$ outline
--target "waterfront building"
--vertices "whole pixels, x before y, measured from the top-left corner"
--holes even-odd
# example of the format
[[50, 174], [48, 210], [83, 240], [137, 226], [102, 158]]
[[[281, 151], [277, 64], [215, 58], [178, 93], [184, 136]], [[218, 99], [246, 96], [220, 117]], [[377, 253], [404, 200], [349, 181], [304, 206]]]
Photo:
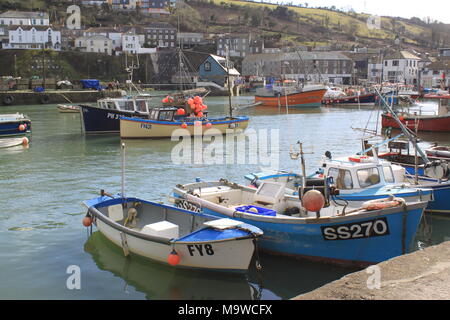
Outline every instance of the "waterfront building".
[[102, 35], [95, 35], [93, 36], [86, 36], [80, 37], [75, 40], [75, 46], [78, 50], [82, 52], [99, 53], [107, 54], [108, 55], [112, 55], [113, 46], [112, 45], [112, 40]]
[[158, 15], [162, 16], [169, 15], [170, 13], [169, 6], [170, 8], [171, 2], [172, 1], [166, 0], [140, 0], [139, 3], [139, 9], [142, 13], [147, 14]]
[[424, 67], [421, 72], [421, 86], [425, 88], [433, 88], [444, 86], [442, 87], [446, 88], [450, 87], [450, 57], [442, 56], [438, 61], [432, 62]]
[[152, 23], [148, 25], [143, 28], [143, 32], [145, 36], [145, 42], [146, 42], [155, 47], [164, 48], [175, 48], [177, 43], [177, 29], [170, 24], [166, 23], [158, 22], [160, 23]]
[[249, 53], [250, 43], [250, 34], [237, 34], [231, 35], [227, 34], [229, 35], [222, 36], [217, 39], [217, 55], [221, 56], [225, 56], [227, 53], [227, 46], [229, 50], [229, 57], [245, 57]]
[[401, 83], [407, 85], [418, 85], [419, 73], [419, 63], [422, 59], [418, 56], [407, 51], [402, 50], [387, 56], [383, 60], [383, 81], [387, 81], [393, 83]]
[[50, 24], [49, 17], [48, 13], [42, 12], [34, 12], [12, 11], [7, 11], [0, 14], [0, 25], [19, 26], [49, 26]]
[[49, 26], [42, 25], [23, 25], [19, 26], [8, 26], [8, 38], [7, 42], [3, 42], [2, 49], [44, 49], [42, 48], [57, 50], [61, 50], [61, 32]]
[[86, 29], [83, 33], [84, 37], [98, 36], [102, 36], [106, 37], [111, 40], [113, 50], [116, 51], [121, 51], [122, 49], [122, 32], [119, 30], [115, 28], [107, 27], [91, 27], [93, 28]]
[[204, 44], [205, 42], [204, 34], [202, 33], [194, 33], [182, 32], [178, 32], [177, 35], [177, 44], [182, 46], [182, 48], [190, 48], [194, 46], [195, 45]]
[[342, 84], [351, 84], [353, 69], [353, 61], [349, 58], [341, 53], [337, 52], [316, 52], [298, 51], [296, 52], [290, 52], [266, 54], [252, 54], [245, 57], [242, 63], [242, 76], [249, 76], [278, 77], [302, 81], [309, 81]]

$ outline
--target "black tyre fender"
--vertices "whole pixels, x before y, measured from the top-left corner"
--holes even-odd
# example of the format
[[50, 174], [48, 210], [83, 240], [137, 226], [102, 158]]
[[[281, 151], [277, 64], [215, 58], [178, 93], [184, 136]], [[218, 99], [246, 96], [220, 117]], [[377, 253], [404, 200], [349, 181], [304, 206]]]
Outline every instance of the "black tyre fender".
[[3, 103], [6, 105], [12, 105], [14, 101], [14, 97], [11, 95], [6, 95], [3, 99]]
[[42, 95], [39, 99], [40, 103], [42, 104], [46, 104], [50, 102], [50, 97], [47, 95]]

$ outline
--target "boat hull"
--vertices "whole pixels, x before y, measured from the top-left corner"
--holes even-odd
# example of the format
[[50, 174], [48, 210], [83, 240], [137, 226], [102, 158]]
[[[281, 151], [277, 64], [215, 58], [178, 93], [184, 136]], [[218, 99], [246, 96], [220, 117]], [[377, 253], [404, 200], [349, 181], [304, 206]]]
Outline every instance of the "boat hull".
[[[450, 132], [450, 116], [434, 116], [436, 117], [428, 116], [418, 116], [418, 131], [433, 132]], [[399, 124], [390, 116], [383, 114], [382, 117], [382, 126], [385, 128], [391, 127], [392, 128], [400, 129]], [[415, 117], [402, 117], [401, 121], [403, 125], [411, 130], [415, 131]]]
[[[18, 120], [4, 121], [0, 122], [0, 137], [18, 136], [22, 136], [31, 133], [31, 121], [27, 119], [20, 119], [22, 120]], [[25, 125], [26, 129], [21, 131], [20, 128], [21, 125]]]
[[401, 207], [341, 216], [329, 217], [316, 219], [312, 218], [274, 218], [228, 211], [229, 209], [185, 193], [180, 193], [176, 187], [174, 197], [181, 197], [199, 206], [203, 212], [221, 217], [232, 215], [234, 219], [253, 225], [261, 229], [264, 233], [259, 242], [262, 250], [281, 255], [294, 256], [311, 260], [348, 266], [365, 266], [378, 263], [409, 252], [423, 214], [426, 202], [409, 205], [407, 210]]
[[[192, 246], [201, 245], [197, 242], [193, 242], [169, 244], [163, 244], [146, 240], [130, 235], [126, 235], [126, 239], [128, 250], [137, 255], [168, 265], [168, 256], [174, 248], [180, 258], [180, 262], [177, 266], [178, 268], [201, 269], [207, 269], [214, 271], [245, 272], [248, 268], [253, 255], [254, 247], [252, 239], [248, 239], [216, 243], [212, 242], [201, 243], [202, 247], [209, 245], [214, 255], [202, 254], [196, 251], [192, 257]], [[123, 249], [123, 245], [121, 232], [102, 221], [97, 220], [96, 226], [103, 235], [116, 245]]]
[[326, 89], [321, 89], [315, 90], [291, 94], [278, 96], [255, 96], [255, 103], [262, 103], [262, 106], [271, 107], [286, 107], [286, 99], [288, 107], [295, 108], [317, 108], [321, 106], [323, 97], [327, 91]]
[[[188, 126], [184, 130], [186, 135], [209, 135], [224, 134], [228, 132], [236, 132], [239, 130], [245, 130], [248, 126], [249, 117], [239, 117], [231, 119], [211, 119], [207, 121], [205, 119], [202, 123], [202, 126], [196, 126], [194, 122], [169, 122], [123, 117], [120, 120], [120, 135], [122, 139], [170, 138], [176, 129], [182, 129], [181, 125], [184, 123]], [[212, 124], [211, 128], [206, 127], [207, 122]]]
[[[83, 202], [88, 208], [88, 214], [92, 219], [98, 230], [108, 239], [123, 250], [126, 256], [131, 253], [165, 264], [169, 264], [169, 255], [175, 250], [180, 261], [172, 266], [179, 268], [199, 269], [215, 271], [242, 272], [247, 271], [254, 253], [256, 239], [261, 236], [262, 232], [253, 226], [241, 224], [236, 228], [215, 229], [214, 227], [202, 226], [203, 222], [216, 220], [213, 216], [207, 216], [203, 213], [188, 211], [183, 209], [145, 201], [135, 198], [113, 198], [105, 196]], [[143, 233], [139, 228], [128, 228], [111, 219], [97, 209], [97, 206], [104, 209], [127, 203], [129, 208], [137, 202], [139, 207], [151, 206], [151, 217], [158, 221], [161, 216], [163, 223], [169, 215], [170, 220], [176, 221], [180, 229], [184, 231], [185, 235], [178, 238], [171, 238]], [[149, 222], [149, 215], [141, 212], [137, 218]], [[197, 230], [192, 232], [187, 234], [185, 230]]]
[[108, 109], [104, 109], [92, 106], [84, 105], [80, 105], [83, 127], [85, 133], [120, 133], [120, 122], [119, 120], [121, 116], [144, 117], [148, 115], [143, 115], [138, 113], [121, 111]]
[[325, 98], [322, 102], [323, 104], [328, 105], [361, 105], [374, 106], [376, 102], [376, 94], [363, 94], [365, 95], [355, 96], [346, 97], [334, 98]]

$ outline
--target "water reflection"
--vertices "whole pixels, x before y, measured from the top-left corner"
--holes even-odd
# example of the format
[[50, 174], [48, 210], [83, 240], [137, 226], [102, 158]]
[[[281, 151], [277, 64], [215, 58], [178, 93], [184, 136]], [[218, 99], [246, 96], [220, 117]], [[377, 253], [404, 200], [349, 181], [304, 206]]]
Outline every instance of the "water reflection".
[[212, 300], [275, 300], [292, 298], [294, 294], [301, 294], [315, 289], [356, 270], [306, 262], [284, 257], [261, 254], [262, 270], [257, 270], [253, 260], [248, 274], [233, 274], [175, 269], [135, 255], [125, 258], [120, 248], [112, 243], [98, 231], [93, 233], [84, 246], [84, 250], [90, 254], [99, 268], [108, 271], [121, 278], [125, 281], [124, 290], [129, 286], [133, 286], [136, 290], [145, 293], [147, 299], [178, 300], [176, 299], [199, 300], [207, 299]]
[[229, 300], [251, 300], [255, 298], [255, 287], [247, 281], [245, 275], [233, 274], [219, 274], [212, 272], [205, 272], [176, 269], [133, 255], [127, 258], [123, 254], [120, 248], [111, 243], [99, 232], [94, 232], [85, 244], [84, 249], [90, 254], [99, 268], [110, 272], [117, 276], [121, 277], [125, 282], [124, 291], [129, 286], [133, 286], [137, 290], [145, 293], [147, 299], [158, 300], [176, 300], [180, 299], [195, 300]]

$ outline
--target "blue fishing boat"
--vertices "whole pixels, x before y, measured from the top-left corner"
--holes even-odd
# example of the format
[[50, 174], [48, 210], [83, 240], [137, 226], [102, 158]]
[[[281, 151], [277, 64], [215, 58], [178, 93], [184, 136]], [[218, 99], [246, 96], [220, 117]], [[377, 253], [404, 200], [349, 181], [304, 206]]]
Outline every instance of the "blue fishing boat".
[[0, 137], [13, 136], [22, 136], [31, 133], [31, 120], [22, 114], [17, 113], [13, 114], [0, 114]]
[[212, 182], [199, 182], [175, 186], [172, 200], [179, 206], [195, 207], [200, 211], [220, 217], [231, 217], [262, 229], [264, 233], [260, 241], [261, 249], [271, 253], [292, 256], [343, 265], [364, 266], [381, 262], [408, 252], [415, 236], [427, 201], [407, 203], [399, 198], [382, 199], [365, 203], [361, 208], [349, 210], [344, 206], [330, 203], [327, 207], [325, 199], [320, 200], [319, 191], [312, 190], [305, 194], [301, 202], [298, 197], [285, 195], [285, 185], [272, 182], [263, 182], [258, 189], [244, 186], [224, 180]]
[[83, 225], [89, 227], [94, 223], [100, 232], [113, 243], [122, 248], [126, 257], [131, 253], [179, 268], [198, 269], [214, 271], [239, 272], [246, 272], [256, 249], [257, 239], [262, 235], [262, 231], [256, 227], [231, 219], [220, 219], [214, 216], [131, 197], [112, 196], [103, 192], [101, 196], [83, 202], [88, 209], [87, 215], [83, 220]]
[[353, 208], [358, 208], [362, 206], [364, 202], [373, 200], [386, 198], [392, 196], [403, 198], [406, 202], [429, 201], [431, 206], [433, 203], [433, 193], [432, 189], [421, 186], [419, 187], [406, 182], [403, 178], [405, 171], [401, 166], [392, 165], [387, 161], [380, 160], [376, 158], [362, 156], [344, 157], [332, 159], [330, 154], [330, 158], [324, 157], [317, 172], [303, 179], [303, 175], [292, 172], [272, 171], [247, 174], [244, 179], [249, 180], [252, 186], [257, 187], [263, 182], [267, 182], [271, 181], [285, 184], [286, 188], [286, 193], [292, 195], [299, 195], [302, 191], [302, 187], [309, 189], [323, 185], [324, 178], [329, 179], [331, 186], [338, 190], [338, 194], [331, 195], [333, 201], [344, 203]]

